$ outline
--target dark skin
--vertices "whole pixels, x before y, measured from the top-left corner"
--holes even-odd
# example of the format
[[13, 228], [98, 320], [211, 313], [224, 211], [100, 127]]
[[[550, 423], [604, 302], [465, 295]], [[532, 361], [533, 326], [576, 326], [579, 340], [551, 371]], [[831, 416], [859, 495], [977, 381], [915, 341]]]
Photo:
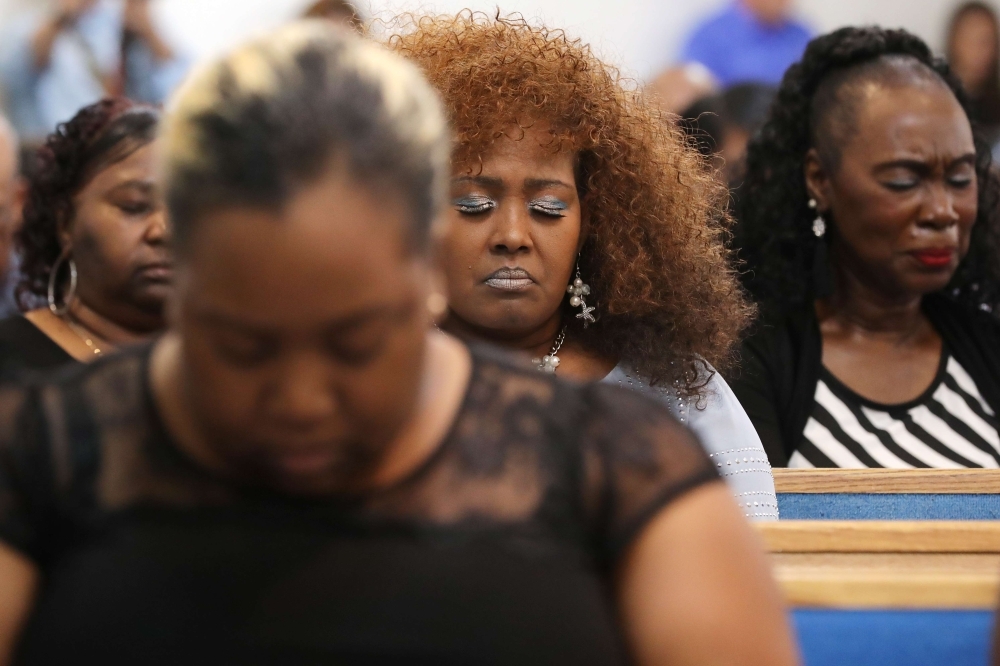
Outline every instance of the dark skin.
[[360, 187], [338, 168], [300, 193], [283, 212], [225, 209], [200, 225], [180, 263], [177, 291], [170, 304], [171, 330], [155, 350], [152, 382], [164, 415], [180, 446], [203, 465], [224, 475], [299, 496], [364, 492], [394, 482], [425, 460], [444, 436], [465, 392], [471, 362], [462, 344], [431, 330], [431, 317], [427, 306], [432, 273], [426, 258], [407, 247], [405, 210], [396, 202]]
[[[369, 493], [400, 481], [434, 454], [455, 422], [471, 377], [471, 357], [461, 342], [432, 329], [429, 308], [435, 276], [427, 261], [407, 249], [405, 209], [384, 192], [371, 191], [336, 168], [301, 191], [282, 212], [229, 208], [201, 221], [180, 258], [176, 289], [170, 298], [170, 331], [155, 346], [149, 372], [156, 404], [177, 447], [208, 472], [289, 495], [316, 498], [342, 493]], [[654, 516], [625, 552], [613, 579], [613, 597], [627, 646], [636, 664], [786, 666], [798, 663], [777, 587], [770, 578], [763, 548], [722, 484], [712, 482], [683, 495]], [[39, 566], [0, 540], [0, 666], [8, 664], [41, 585]]]
[[[445, 323], [446, 330], [463, 338], [482, 339], [541, 358], [549, 353], [564, 323], [560, 306], [567, 297], [566, 288], [574, 276], [578, 253], [585, 239], [587, 215], [577, 191], [575, 152], [553, 149], [546, 125], [539, 123], [523, 132], [514, 128], [496, 142], [490, 153], [474, 166], [456, 165], [452, 182], [448, 230], [442, 245], [443, 263], [448, 283], [451, 312]], [[617, 359], [601, 358], [568, 338], [560, 353], [559, 376], [593, 381], [604, 377], [617, 365]], [[497, 270], [521, 268], [528, 276], [517, 280], [488, 280]]]
[[915, 77], [911, 82], [891, 85], [864, 83], [854, 131], [841, 145], [840, 164], [831, 171], [813, 149], [807, 156], [805, 170], [807, 186], [821, 213], [835, 226], [830, 247], [835, 286], [833, 296], [815, 302], [823, 344], [823, 363], [840, 381], [865, 398], [884, 404], [901, 404], [917, 398], [932, 384], [940, 363], [942, 340], [921, 310], [922, 297], [945, 288], [968, 249], [970, 234], [977, 215], [977, 182], [974, 168], [975, 152], [970, 122], [956, 99], [944, 83]]
[[78, 286], [67, 315], [58, 318], [46, 308], [28, 313], [27, 317], [72, 356], [82, 361], [93, 360], [94, 349], [84, 343], [84, 336], [103, 352], [122, 344], [140, 341], [164, 327], [163, 307], [171, 286], [173, 273], [166, 214], [156, 179], [155, 144], [149, 144], [101, 170], [74, 197], [75, 216], [63, 224], [59, 232], [60, 245], [71, 255], [78, 269]]

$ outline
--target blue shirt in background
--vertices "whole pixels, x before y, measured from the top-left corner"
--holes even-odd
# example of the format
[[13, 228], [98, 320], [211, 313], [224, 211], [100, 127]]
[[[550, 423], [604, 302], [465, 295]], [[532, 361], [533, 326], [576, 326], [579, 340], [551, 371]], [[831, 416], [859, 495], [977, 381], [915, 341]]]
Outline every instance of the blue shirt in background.
[[[32, 12], [18, 18], [3, 33], [0, 43], [0, 75], [8, 117], [23, 139], [39, 140], [53, 131], [57, 124], [71, 119], [81, 108], [105, 97], [104, 87], [94, 72], [95, 68], [106, 74], [113, 74], [121, 68], [122, 4], [102, 0], [81, 16], [75, 26], [62, 32], [53, 44], [50, 65], [42, 71], [35, 67], [31, 47], [32, 38], [47, 18], [45, 11]], [[154, 104], [162, 103], [187, 72], [188, 60], [180, 56], [166, 62], [158, 62], [143, 43], [135, 43], [126, 55], [127, 83], [126, 95], [134, 100]]]
[[682, 62], [698, 62], [707, 67], [723, 87], [744, 82], [778, 84], [787, 68], [800, 59], [811, 37], [811, 31], [802, 24], [790, 20], [777, 24], [764, 23], [737, 1], [719, 14], [709, 19], [696, 28], [683, 49], [681, 58]]

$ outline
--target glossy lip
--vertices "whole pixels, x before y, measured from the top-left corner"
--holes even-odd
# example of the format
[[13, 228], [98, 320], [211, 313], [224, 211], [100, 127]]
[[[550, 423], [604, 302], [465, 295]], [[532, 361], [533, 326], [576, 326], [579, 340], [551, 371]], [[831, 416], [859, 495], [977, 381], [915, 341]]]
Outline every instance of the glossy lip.
[[514, 292], [524, 291], [535, 283], [531, 275], [525, 269], [518, 267], [511, 268], [506, 266], [492, 273], [482, 282], [492, 288], [503, 291]]
[[928, 248], [926, 249], [913, 251], [909, 253], [920, 263], [929, 268], [944, 268], [950, 266], [957, 250], [954, 248]]

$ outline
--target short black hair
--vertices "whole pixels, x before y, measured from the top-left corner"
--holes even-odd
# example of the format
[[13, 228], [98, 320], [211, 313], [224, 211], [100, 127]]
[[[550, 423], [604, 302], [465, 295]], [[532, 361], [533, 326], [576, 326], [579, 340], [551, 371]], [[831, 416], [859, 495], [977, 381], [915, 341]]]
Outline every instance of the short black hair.
[[[925, 42], [905, 31], [866, 27], [847, 27], [815, 39], [808, 45], [802, 60], [791, 67], [785, 75], [767, 121], [748, 147], [747, 176], [740, 189], [737, 213], [736, 246], [744, 263], [744, 284], [767, 311], [786, 311], [812, 301], [816, 295], [812, 267], [817, 239], [811, 229], [815, 212], [810, 210], [804, 174], [804, 158], [817, 142], [816, 134], [824, 120], [840, 109], [837, 83], [847, 84], [858, 72], [889, 76], [892, 63], [908, 62], [910, 74], [921, 71], [945, 84], [971, 119], [968, 100], [959, 82], [944, 61], [934, 57]], [[968, 306], [1000, 313], [1000, 181], [992, 166], [991, 147], [980, 138], [973, 122], [976, 139], [976, 171], [979, 191], [978, 214], [973, 228], [969, 252], [960, 265], [945, 293]]]

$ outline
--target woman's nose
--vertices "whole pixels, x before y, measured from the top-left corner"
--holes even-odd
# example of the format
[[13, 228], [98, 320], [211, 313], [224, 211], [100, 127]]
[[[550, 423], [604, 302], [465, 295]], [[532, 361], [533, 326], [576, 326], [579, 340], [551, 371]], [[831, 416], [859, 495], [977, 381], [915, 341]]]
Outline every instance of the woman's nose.
[[154, 244], [161, 244], [169, 242], [170, 238], [170, 229], [169, 220], [165, 208], [161, 207], [149, 217], [144, 237], [147, 243]]
[[516, 254], [530, 251], [532, 246], [530, 226], [531, 220], [526, 210], [521, 210], [516, 206], [510, 206], [505, 210], [500, 210], [494, 216], [496, 226], [491, 241], [491, 246], [494, 252], [505, 254]]
[[960, 217], [955, 206], [955, 195], [943, 184], [936, 184], [929, 189], [928, 198], [923, 207], [921, 218], [922, 225], [938, 228], [945, 228], [958, 224]]
[[271, 414], [288, 426], [300, 428], [308, 428], [331, 417], [336, 410], [336, 402], [325, 364], [317, 359], [303, 355], [289, 360], [282, 366], [271, 396]]

